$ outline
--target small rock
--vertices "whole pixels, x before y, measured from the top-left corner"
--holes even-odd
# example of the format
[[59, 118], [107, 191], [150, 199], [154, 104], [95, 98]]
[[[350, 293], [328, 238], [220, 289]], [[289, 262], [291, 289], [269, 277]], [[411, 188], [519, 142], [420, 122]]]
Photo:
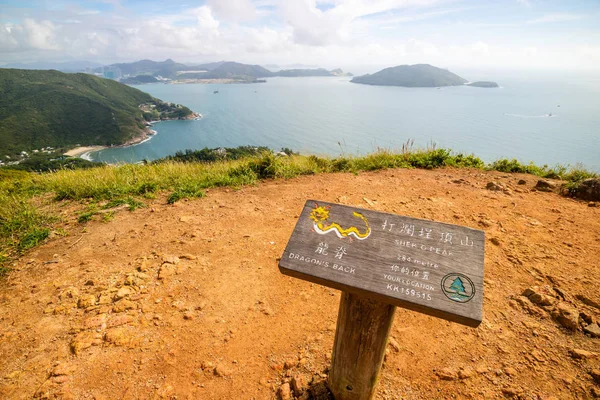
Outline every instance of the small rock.
[[129, 323], [133, 321], [133, 317], [132, 317], [128, 315], [119, 315], [121, 316], [116, 316], [111, 318], [107, 323], [107, 327], [114, 327], [124, 325]]
[[600, 310], [600, 301], [593, 299], [584, 295], [576, 295], [576, 298], [582, 302], [587, 305], [595, 308], [599, 310]]
[[513, 377], [511, 376], [516, 376], [518, 374], [517, 370], [511, 367], [507, 367], [503, 369], [503, 372], [507, 375]]
[[106, 331], [104, 338], [105, 341], [116, 346], [123, 346], [127, 345], [131, 342], [131, 338], [128, 332], [123, 328], [113, 328], [115, 329], [110, 329]]
[[72, 374], [76, 369], [76, 367], [71, 364], [67, 363], [62, 363], [58, 365], [52, 370], [51, 376], [56, 376], [69, 375]]
[[200, 367], [203, 370], [214, 370], [214, 365], [212, 362], [208, 361], [202, 361]]
[[451, 368], [447, 367], [437, 372], [438, 377], [442, 380], [447, 380], [449, 381], [454, 380], [457, 378], [457, 374], [455, 370]]
[[595, 202], [589, 202], [588, 205], [588, 207], [597, 207], [597, 203]]
[[537, 305], [542, 306], [547, 306], [552, 305], [556, 302], [555, 298], [544, 293], [542, 291], [539, 287], [535, 286], [534, 287], [526, 289], [523, 293], [524, 296], [528, 297], [531, 302]]
[[599, 355], [596, 353], [592, 352], [581, 349], [571, 349], [570, 352], [572, 358], [577, 359], [589, 359], [597, 357]]
[[186, 320], [190, 320], [194, 319], [194, 313], [190, 311], [186, 311], [185, 313], [184, 311], [183, 318]]
[[596, 383], [600, 384], [600, 369], [595, 369], [591, 371], [590, 374], [595, 381]]
[[77, 288], [73, 287], [69, 287], [63, 291], [59, 294], [59, 299], [62, 301], [68, 299], [74, 299], [78, 297], [79, 295], [79, 291]]
[[593, 316], [584, 311], [580, 311], [580, 313], [579, 315], [581, 320], [587, 324], [589, 325], [595, 323], [594, 318]]
[[133, 290], [129, 287], [121, 287], [117, 292], [114, 297], [114, 300], [117, 301], [132, 294], [133, 292]]
[[[59, 375], [61, 376], [56, 376], [52, 377], [52, 382], [59, 384], [62, 384], [68, 381], [69, 379], [69, 377], [65, 375]], [[63, 398], [65, 397], [60, 397]]]
[[112, 303], [112, 297], [110, 294], [104, 293], [102, 294], [100, 294], [97, 304], [100, 305], [106, 305]]
[[296, 366], [298, 364], [293, 360], [286, 360], [284, 363], [284, 369], [290, 369]]
[[583, 329], [585, 333], [589, 334], [591, 337], [596, 338], [600, 338], [600, 327], [596, 322], [595, 324], [591, 324], [587, 326]]
[[582, 181], [577, 187], [568, 192], [575, 197], [579, 198], [583, 200], [594, 201], [600, 201], [600, 178], [591, 178]]
[[281, 400], [290, 400], [291, 398], [291, 393], [290, 384], [288, 383], [283, 383], [279, 388], [278, 393]]
[[484, 219], [479, 220], [479, 224], [483, 226], [484, 227], [491, 227], [494, 223], [493, 221], [484, 218]]
[[101, 314], [95, 316], [89, 317], [85, 319], [83, 325], [85, 329], [100, 328], [105, 324], [106, 318], [106, 314]]
[[556, 184], [552, 182], [545, 180], [538, 180], [538, 181], [535, 186], [535, 189], [539, 191], [550, 192], [551, 192], [556, 188]]
[[502, 389], [502, 392], [505, 396], [510, 397], [514, 397], [519, 395], [523, 392], [522, 391], [520, 388], [512, 387], [506, 387]]
[[490, 240], [491, 243], [497, 246], [501, 246], [499, 245], [501, 244], [498, 238], [494, 237], [493, 236]]
[[184, 254], [179, 256], [180, 259], [193, 260], [197, 260], [197, 257], [191, 254]]
[[77, 334], [71, 343], [70, 347], [72, 351], [75, 355], [80, 355], [81, 351], [86, 349], [94, 345], [98, 345], [102, 343], [102, 338], [101, 334], [96, 332], [90, 331], [84, 331]]
[[490, 368], [485, 366], [479, 366], [481, 367], [477, 367], [476, 372], [479, 374], [485, 374], [490, 372]]
[[307, 389], [308, 385], [307, 379], [306, 379], [304, 375], [299, 374], [292, 376], [291, 383], [291, 388], [293, 389], [294, 393], [296, 396], [301, 394]]
[[502, 191], [506, 188], [504, 186], [496, 182], [488, 182], [486, 185], [486, 189], [493, 191]]
[[178, 264], [180, 261], [179, 257], [170, 255], [171, 256], [165, 256], [163, 257], [163, 261], [164, 263], [173, 264]]
[[159, 270], [158, 277], [159, 280], [163, 280], [175, 274], [176, 273], [176, 269], [173, 264], [165, 263], [163, 263], [160, 268]]
[[150, 268], [149, 262], [148, 260], [144, 258], [141, 263], [142, 264], [138, 267], [138, 271], [143, 272], [147, 272]]
[[92, 295], [85, 295], [81, 297], [80, 297], [77, 304], [78, 308], [86, 308], [92, 306], [96, 304], [96, 296]]
[[219, 377], [228, 377], [232, 375], [232, 370], [227, 367], [223, 364], [218, 364], [214, 369], [214, 374]]
[[113, 312], [118, 313], [128, 310], [132, 309], [136, 309], [136, 305], [134, 302], [124, 299], [119, 301], [113, 306]]
[[464, 367], [463, 369], [459, 370], [458, 375], [458, 376], [461, 380], [470, 378], [475, 375], [475, 371], [470, 367]]
[[564, 327], [572, 331], [577, 331], [579, 324], [579, 312], [574, 308], [570, 306], [565, 302], [561, 302], [553, 309], [551, 314], [554, 319]]
[[392, 337], [389, 337], [388, 341], [388, 345], [395, 351], [398, 352], [400, 351], [400, 347], [396, 340]]
[[526, 180], [522, 179], [521, 178], [518, 182], [518, 185], [524, 185], [528, 182]]

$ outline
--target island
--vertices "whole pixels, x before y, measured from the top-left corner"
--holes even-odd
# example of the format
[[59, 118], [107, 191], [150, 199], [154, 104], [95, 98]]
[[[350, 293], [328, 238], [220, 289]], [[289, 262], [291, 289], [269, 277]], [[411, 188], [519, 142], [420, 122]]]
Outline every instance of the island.
[[68, 148], [80, 146], [107, 146], [130, 145], [143, 140], [153, 133], [149, 126], [152, 121], [175, 119], [199, 119], [199, 115], [182, 105], [164, 102], [146, 93], [113, 80], [101, 78], [82, 73], [68, 74], [52, 70], [34, 70], [0, 69], [0, 153], [0, 157], [16, 160], [45, 149]]
[[496, 82], [488, 81], [477, 81], [475, 82], [467, 83], [466, 86], [470, 86], [484, 88], [498, 88], [499, 86]]
[[445, 69], [438, 68], [428, 64], [417, 64], [415, 65], [403, 65], [387, 68], [382, 70], [377, 73], [354, 77], [350, 82], [355, 83], [373, 85], [413, 87], [429, 87], [458, 86], [463, 85], [469, 81]]
[[160, 81], [154, 77], [150, 75], [138, 75], [134, 77], [129, 77], [121, 80], [120, 82], [124, 84], [131, 85], [138, 85], [152, 83], [156, 83]]

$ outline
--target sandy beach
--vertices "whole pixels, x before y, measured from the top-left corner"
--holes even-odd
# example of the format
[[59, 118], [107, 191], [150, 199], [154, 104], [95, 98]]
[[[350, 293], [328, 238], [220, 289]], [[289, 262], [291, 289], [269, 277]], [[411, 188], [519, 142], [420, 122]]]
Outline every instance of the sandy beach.
[[77, 157], [89, 152], [101, 150], [106, 148], [108, 147], [102, 146], [81, 146], [72, 149], [64, 153], [64, 155], [73, 157]]

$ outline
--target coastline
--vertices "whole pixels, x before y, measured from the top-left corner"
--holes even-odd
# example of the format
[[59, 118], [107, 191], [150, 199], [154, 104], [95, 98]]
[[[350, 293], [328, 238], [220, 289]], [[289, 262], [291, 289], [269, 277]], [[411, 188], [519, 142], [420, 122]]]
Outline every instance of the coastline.
[[102, 146], [96, 145], [94, 146], [81, 146], [73, 148], [63, 154], [63, 155], [73, 157], [77, 157], [84, 158], [81, 156], [87, 153], [88, 153], [101, 150], [107, 148], [106, 146]]
[[127, 147], [140, 144], [150, 140], [153, 136], [157, 134], [156, 130], [151, 129], [152, 125], [159, 122], [173, 120], [197, 120], [202, 118], [201, 114], [194, 112], [190, 115], [184, 118], [149, 121], [147, 125], [139, 134], [120, 145], [112, 146], [102, 146], [98, 145], [88, 146], [80, 146], [69, 150], [63, 154], [66, 156], [77, 157], [91, 161], [92, 161], [90, 155], [91, 153], [110, 148]]

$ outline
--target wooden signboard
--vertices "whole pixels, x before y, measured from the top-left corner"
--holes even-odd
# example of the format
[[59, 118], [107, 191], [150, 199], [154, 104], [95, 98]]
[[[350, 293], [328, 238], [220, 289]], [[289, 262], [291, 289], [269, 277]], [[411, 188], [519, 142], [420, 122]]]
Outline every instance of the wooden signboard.
[[305, 205], [279, 264], [280, 271], [285, 274], [341, 290], [348, 293], [427, 314], [474, 327], [478, 326], [482, 320], [484, 265], [484, 232], [465, 227], [310, 200]]

